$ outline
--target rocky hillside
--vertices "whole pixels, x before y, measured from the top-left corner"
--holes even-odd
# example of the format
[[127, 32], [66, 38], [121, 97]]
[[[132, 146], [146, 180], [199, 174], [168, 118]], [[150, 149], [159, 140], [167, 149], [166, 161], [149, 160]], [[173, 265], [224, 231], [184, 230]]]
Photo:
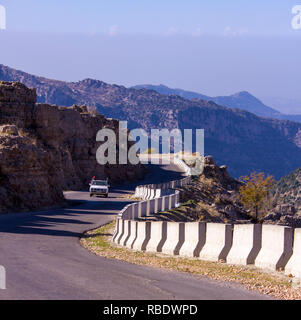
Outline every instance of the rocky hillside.
[[111, 183], [142, 177], [144, 171], [143, 167], [127, 165], [102, 166], [97, 163], [95, 154], [99, 145], [96, 141], [96, 132], [104, 127], [111, 128], [117, 132], [119, 125], [117, 120], [107, 119], [101, 115], [97, 116], [89, 113], [86, 107], [76, 107], [68, 108], [36, 103], [36, 89], [29, 89], [20, 83], [0, 82], [0, 213], [10, 211], [38, 209], [61, 203], [63, 199], [63, 190], [79, 190], [87, 187], [92, 176], [99, 178], [109, 177]]
[[286, 176], [279, 180], [274, 187], [273, 196], [274, 207], [270, 211], [269, 213], [264, 219], [266, 223], [277, 223], [291, 226], [301, 228], [301, 168], [298, 169]]
[[203, 174], [199, 178], [195, 178], [192, 184], [184, 188], [181, 193], [181, 200], [185, 203], [190, 201], [191, 205], [186, 208], [188, 216], [196, 217], [196, 220], [207, 222], [234, 223], [244, 223], [249, 222], [251, 218], [238, 199], [239, 193], [240, 182], [229, 175], [226, 166], [219, 166], [215, 164], [214, 159], [210, 156], [205, 157], [204, 170]]
[[256, 170], [271, 174], [278, 178], [287, 174], [300, 166], [301, 158], [301, 124], [292, 122], [261, 118], [245, 111], [222, 107], [213, 102], [202, 100], [193, 101], [174, 95], [163, 95], [153, 90], [143, 89], [138, 90], [116, 85], [107, 84], [101, 81], [89, 79], [74, 83], [70, 83], [33, 76], [4, 66], [0, 66], [0, 79], [22, 82], [29, 86], [37, 88], [38, 102], [49, 103], [70, 106], [75, 103], [97, 107], [100, 113], [106, 116], [122, 120], [128, 120], [130, 128], [141, 127], [148, 131], [152, 128], [172, 128], [188, 129], [205, 128], [205, 153], [213, 155], [218, 164], [228, 163], [230, 175], [238, 177]]
[[275, 186], [277, 196], [279, 199], [278, 201], [284, 204], [290, 205], [295, 207], [296, 209], [300, 211], [300, 215], [301, 213], [301, 168], [298, 168], [298, 169], [286, 176], [281, 179], [277, 182], [276, 187]]
[[[187, 186], [181, 190], [181, 198], [182, 206], [168, 212], [164, 212], [149, 219], [176, 221], [198, 221], [224, 223], [251, 223], [254, 221], [250, 212], [242, 204], [239, 199], [239, 187], [242, 185], [240, 181], [234, 179], [228, 174], [226, 166], [219, 166], [215, 164], [214, 159], [210, 156], [205, 157], [204, 172], [200, 177], [194, 179], [191, 185]], [[276, 185], [278, 196], [271, 194], [265, 201], [260, 211], [260, 219], [262, 223], [269, 224], [287, 225], [293, 227], [301, 228], [301, 208], [300, 204], [301, 186], [301, 169], [282, 179]]]

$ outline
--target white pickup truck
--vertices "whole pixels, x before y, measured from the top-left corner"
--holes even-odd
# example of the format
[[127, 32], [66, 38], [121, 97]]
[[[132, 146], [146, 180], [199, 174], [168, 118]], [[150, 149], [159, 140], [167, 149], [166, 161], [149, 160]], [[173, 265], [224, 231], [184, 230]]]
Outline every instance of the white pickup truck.
[[90, 184], [90, 197], [97, 196], [103, 196], [108, 197], [109, 193], [109, 187], [110, 187], [107, 180], [92, 180]]

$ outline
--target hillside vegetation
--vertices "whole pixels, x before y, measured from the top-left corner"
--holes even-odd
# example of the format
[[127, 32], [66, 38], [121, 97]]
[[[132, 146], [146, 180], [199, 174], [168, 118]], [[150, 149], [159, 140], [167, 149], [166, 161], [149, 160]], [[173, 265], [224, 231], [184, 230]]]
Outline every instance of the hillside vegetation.
[[286, 204], [291, 205], [295, 207], [299, 210], [301, 215], [301, 168], [298, 168], [298, 169], [286, 176], [281, 179], [280, 180], [276, 185], [276, 191], [277, 195], [279, 198], [279, 202]]

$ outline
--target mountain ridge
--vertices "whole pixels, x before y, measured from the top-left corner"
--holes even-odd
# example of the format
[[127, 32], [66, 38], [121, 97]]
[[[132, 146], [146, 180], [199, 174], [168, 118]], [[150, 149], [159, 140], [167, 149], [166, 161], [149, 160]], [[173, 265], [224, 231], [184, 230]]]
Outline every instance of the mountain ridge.
[[136, 85], [131, 88], [140, 89], [142, 88], [154, 90], [162, 94], [171, 95], [175, 94], [190, 100], [199, 99], [213, 101], [218, 104], [224, 106], [231, 108], [236, 108], [250, 112], [262, 117], [273, 118], [280, 120], [288, 120], [292, 121], [301, 122], [301, 115], [296, 115], [284, 114], [273, 108], [266, 105], [259, 99], [247, 91], [241, 91], [228, 96], [218, 96], [212, 97], [195, 92], [191, 91], [184, 90], [179, 88], [173, 89], [161, 84], [159, 85], [148, 85], [146, 84], [142, 85]]
[[215, 102], [201, 99], [193, 100], [186, 99], [177, 95], [163, 95], [153, 90], [128, 88], [114, 84], [112, 85], [99, 80], [87, 79], [77, 82], [69, 82], [50, 80], [46, 78], [38, 77], [0, 65], [0, 80], [13, 81], [19, 81], [30, 87], [35, 87], [39, 102], [51, 104], [70, 106], [75, 105], [86, 105], [97, 108], [99, 112], [107, 117], [127, 121], [130, 129], [137, 128], [142, 128], [149, 132], [151, 128], [160, 129], [164, 128], [171, 129], [178, 128], [182, 130], [189, 129], [205, 129], [205, 152], [214, 156], [218, 164], [227, 164], [231, 175], [238, 177], [254, 171], [263, 171], [278, 178], [285, 175], [299, 167], [301, 162], [301, 123], [263, 118], [244, 110], [234, 109], [219, 105]]

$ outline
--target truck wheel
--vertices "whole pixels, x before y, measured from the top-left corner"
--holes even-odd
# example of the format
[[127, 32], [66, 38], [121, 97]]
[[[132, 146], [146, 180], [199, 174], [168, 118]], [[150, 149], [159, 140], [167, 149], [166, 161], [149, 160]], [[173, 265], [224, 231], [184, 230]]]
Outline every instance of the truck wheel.
[[94, 196], [92, 195], [94, 194], [90, 194], [90, 197]]

